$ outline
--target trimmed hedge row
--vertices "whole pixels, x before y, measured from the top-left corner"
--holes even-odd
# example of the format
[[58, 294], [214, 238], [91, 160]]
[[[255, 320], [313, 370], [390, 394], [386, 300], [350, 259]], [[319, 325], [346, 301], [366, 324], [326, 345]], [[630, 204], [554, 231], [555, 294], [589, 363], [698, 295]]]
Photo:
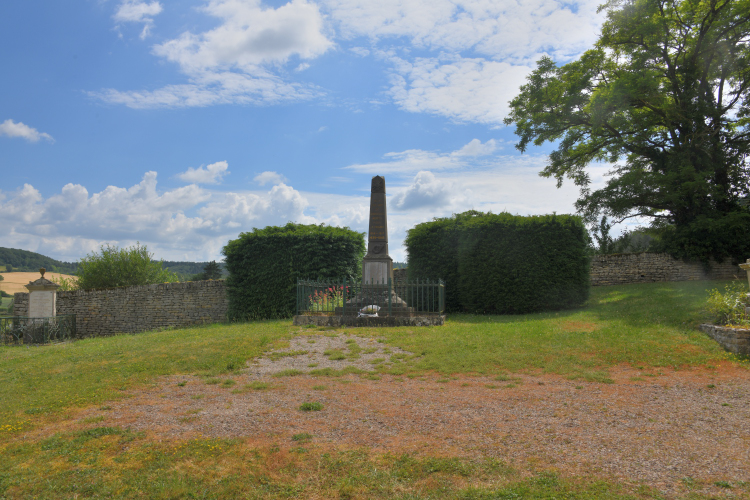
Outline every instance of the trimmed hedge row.
[[506, 213], [495, 214], [470, 211], [420, 224], [408, 231], [405, 243], [408, 254], [408, 279], [444, 279], [446, 283], [446, 311], [451, 312], [464, 312], [484, 314], [516, 314], [581, 306], [587, 299], [589, 292], [589, 261], [586, 230], [580, 218], [568, 215], [516, 216]]
[[361, 263], [365, 250], [364, 234], [346, 228], [288, 223], [284, 227], [272, 226], [239, 235], [238, 239], [229, 241], [222, 251], [229, 274], [227, 281], [227, 291], [229, 302], [228, 315], [230, 319], [263, 319], [291, 317], [295, 313], [296, 301], [296, 284], [298, 278], [348, 277], [358, 280], [361, 276]]

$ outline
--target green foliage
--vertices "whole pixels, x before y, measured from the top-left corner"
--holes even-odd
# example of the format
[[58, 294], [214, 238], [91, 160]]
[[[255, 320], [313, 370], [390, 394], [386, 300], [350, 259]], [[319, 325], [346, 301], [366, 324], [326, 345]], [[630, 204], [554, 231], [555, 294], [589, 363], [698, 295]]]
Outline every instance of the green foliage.
[[65, 278], [63, 275], [58, 278], [53, 276], [48, 279], [54, 283], [60, 285], [57, 291], [70, 291], [77, 290], [79, 287], [77, 280], [73, 278]]
[[[616, 220], [645, 216], [659, 232], [662, 248], [677, 257], [701, 259], [731, 257], [744, 259], [750, 252], [750, 212], [745, 201], [750, 190], [750, 171], [747, 160], [750, 149], [750, 47], [746, 42], [750, 34], [750, 6], [743, 0], [611, 0], [601, 8], [608, 13], [596, 45], [577, 60], [558, 67], [550, 57], [541, 58], [517, 97], [510, 102], [511, 112], [505, 123], [515, 123], [520, 140], [516, 147], [523, 152], [531, 142], [538, 146], [549, 140], [556, 147], [541, 175], [557, 179], [559, 186], [566, 177], [582, 188], [577, 207], [587, 223], [594, 223], [602, 213]], [[616, 163], [604, 188], [591, 190], [588, 165], [599, 162]]]
[[300, 404], [299, 410], [302, 411], [320, 411], [323, 409], [323, 405], [319, 402], [306, 402], [301, 405]]
[[296, 305], [296, 284], [298, 279], [312, 279], [328, 277], [358, 279], [361, 275], [361, 261], [365, 251], [364, 234], [345, 228], [290, 223], [284, 226], [272, 226], [239, 235], [238, 239], [229, 241], [223, 250], [225, 265], [229, 273], [227, 288], [229, 300], [229, 318], [236, 319], [282, 318], [293, 316]]
[[177, 277], [174, 273], [162, 268], [162, 262], [152, 260], [152, 254], [148, 251], [146, 246], [138, 244], [131, 247], [120, 249], [118, 247], [109, 245], [101, 247], [100, 253], [93, 253], [80, 260], [78, 264], [78, 287], [85, 290], [113, 288], [117, 287], [172, 282], [177, 281]]
[[639, 253], [651, 250], [656, 251], [666, 251], [659, 248], [660, 242], [650, 234], [653, 230], [638, 229], [626, 232], [616, 238], [612, 238], [609, 233], [611, 227], [605, 214], [601, 219], [600, 223], [593, 226], [591, 234], [596, 244], [593, 248], [593, 253], [600, 254]]
[[588, 298], [589, 289], [588, 237], [580, 218], [564, 215], [522, 217], [505, 213], [495, 214], [470, 211], [450, 217], [420, 224], [408, 232], [405, 243], [409, 256], [408, 279], [444, 279], [446, 283], [446, 311], [454, 312], [514, 314], [579, 306]]
[[724, 294], [717, 289], [712, 289], [709, 293], [707, 309], [714, 323], [720, 325], [750, 325], [750, 319], [745, 314], [745, 309], [750, 304], [748, 298], [748, 288], [746, 283], [742, 281], [733, 281], [724, 287]]
[[205, 264], [203, 271], [190, 277], [189, 281], [215, 280], [222, 279], [222, 270], [221, 266], [214, 261]]
[[66, 274], [74, 274], [76, 270], [77, 264], [59, 261], [45, 256], [38, 253], [24, 250], [0, 247], [0, 262], [3, 262], [5, 266], [5, 272], [20, 271], [33, 272], [42, 267], [46, 268], [49, 272], [56, 272]]

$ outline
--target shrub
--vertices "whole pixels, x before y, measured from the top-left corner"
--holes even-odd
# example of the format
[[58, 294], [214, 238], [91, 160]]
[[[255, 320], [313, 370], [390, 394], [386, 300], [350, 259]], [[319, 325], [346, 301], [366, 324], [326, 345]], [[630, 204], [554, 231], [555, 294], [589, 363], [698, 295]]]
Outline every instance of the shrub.
[[409, 231], [405, 242], [409, 258], [408, 274], [410, 280], [422, 278], [444, 279], [446, 283], [446, 310], [450, 312], [461, 311], [473, 313], [525, 313], [544, 310], [573, 307], [583, 304], [588, 297], [589, 281], [588, 236], [580, 218], [566, 215], [554, 215], [521, 217], [506, 213], [496, 214], [469, 211], [449, 218], [439, 219], [418, 225]]
[[745, 283], [741, 281], [734, 281], [724, 287], [724, 293], [720, 293], [718, 289], [712, 289], [709, 294], [707, 309], [712, 318], [713, 323], [721, 325], [746, 325], [750, 324], [750, 319], [745, 314], [745, 309], [748, 305], [748, 289]]
[[59, 285], [58, 291], [71, 291], [76, 290], [79, 288], [77, 280], [73, 278], [66, 278], [62, 276], [56, 278], [55, 276], [50, 277], [50, 281]]
[[285, 318], [293, 315], [296, 307], [296, 285], [298, 279], [335, 278], [359, 279], [361, 275], [361, 261], [365, 251], [364, 234], [345, 228], [331, 227], [323, 225], [305, 225], [290, 223], [284, 226], [271, 226], [246, 233], [241, 233], [237, 239], [229, 241], [222, 251], [225, 256], [225, 266], [228, 271], [227, 286], [230, 319], [256, 319]]
[[162, 262], [152, 260], [152, 254], [148, 252], [147, 247], [138, 243], [134, 246], [122, 249], [109, 245], [100, 247], [101, 253], [93, 253], [79, 260], [77, 274], [78, 278], [77, 283], [79, 288], [84, 290], [112, 288], [125, 286], [142, 285], [178, 281], [177, 277], [174, 273], [162, 268]]

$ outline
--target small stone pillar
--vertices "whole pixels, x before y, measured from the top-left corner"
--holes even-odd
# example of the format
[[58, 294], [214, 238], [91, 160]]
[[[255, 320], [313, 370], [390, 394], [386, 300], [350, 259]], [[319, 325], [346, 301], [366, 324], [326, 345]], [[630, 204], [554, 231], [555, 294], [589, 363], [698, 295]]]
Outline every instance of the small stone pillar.
[[44, 276], [46, 271], [45, 267], [40, 269], [41, 276], [38, 280], [31, 282], [25, 286], [29, 291], [29, 303], [27, 316], [30, 318], [43, 318], [56, 316], [56, 292], [60, 285], [48, 280]]

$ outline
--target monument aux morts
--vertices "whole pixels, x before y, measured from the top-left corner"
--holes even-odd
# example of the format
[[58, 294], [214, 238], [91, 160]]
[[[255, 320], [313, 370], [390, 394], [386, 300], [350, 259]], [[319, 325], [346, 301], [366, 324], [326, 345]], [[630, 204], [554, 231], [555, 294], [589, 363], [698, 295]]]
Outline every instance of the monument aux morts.
[[361, 284], [343, 279], [339, 282], [298, 279], [297, 300], [297, 313], [293, 319], [293, 325], [344, 326], [435, 326], [444, 324], [444, 283], [440, 281], [418, 280], [413, 283], [405, 282], [393, 283], [393, 261], [389, 254], [385, 179], [381, 176], [374, 176], [371, 182], [371, 191], [367, 253], [363, 259]]
[[363, 269], [362, 276], [364, 284], [387, 284], [389, 279], [393, 280], [393, 261], [388, 253], [387, 215], [385, 181], [384, 177], [378, 176], [372, 178], [371, 189], [368, 241], [367, 253], [363, 260]]

